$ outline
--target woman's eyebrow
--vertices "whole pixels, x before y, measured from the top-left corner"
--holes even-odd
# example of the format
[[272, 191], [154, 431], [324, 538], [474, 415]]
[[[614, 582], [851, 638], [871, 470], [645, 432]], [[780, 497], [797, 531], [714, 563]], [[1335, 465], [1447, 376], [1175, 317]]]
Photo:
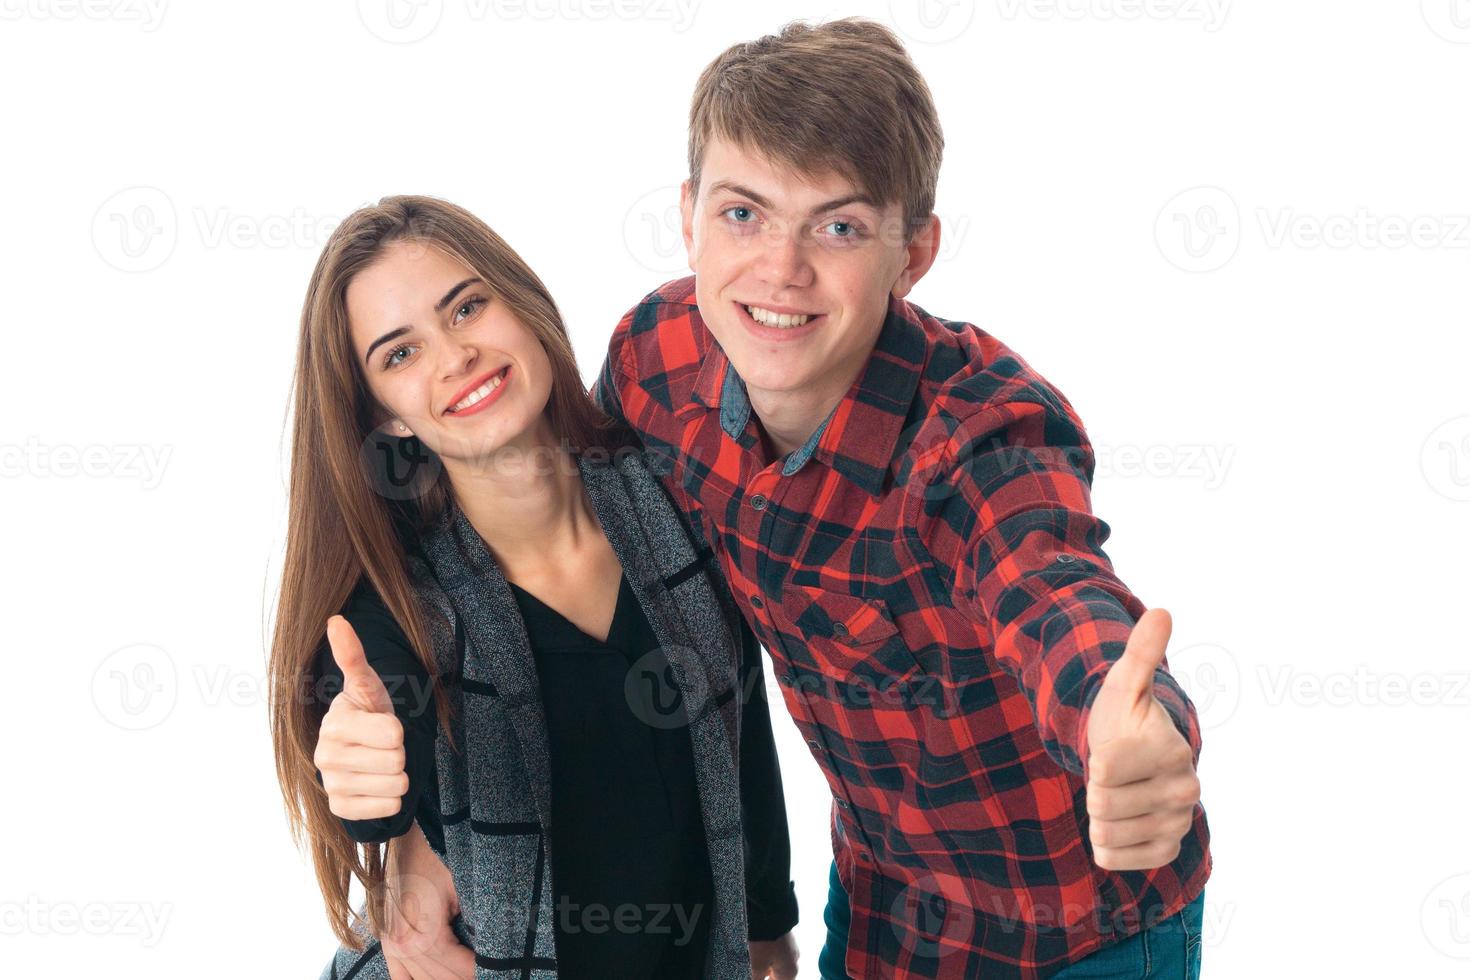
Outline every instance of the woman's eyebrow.
[[[435, 305], [435, 312], [442, 312], [464, 288], [472, 284], [480, 281], [479, 277], [470, 277], [453, 286]], [[402, 325], [381, 336], [369, 346], [364, 356], [365, 363], [369, 362], [373, 351], [379, 346], [407, 332], [412, 329], [411, 325]]]

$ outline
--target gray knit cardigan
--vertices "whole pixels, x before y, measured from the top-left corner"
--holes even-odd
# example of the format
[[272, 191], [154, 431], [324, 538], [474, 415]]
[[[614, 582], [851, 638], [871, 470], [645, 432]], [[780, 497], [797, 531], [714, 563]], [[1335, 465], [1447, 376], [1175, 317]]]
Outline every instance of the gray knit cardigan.
[[[442, 674], [463, 679], [443, 684], [437, 695], [448, 698], [459, 724], [461, 753], [451, 750], [441, 729], [434, 748], [445, 845], [442, 855], [453, 876], [462, 911], [453, 928], [476, 957], [476, 980], [547, 980], [557, 977], [549, 827], [550, 781], [547, 737], [535, 666], [519, 609], [501, 571], [463, 512], [452, 505], [421, 542], [424, 557], [410, 556], [409, 571], [422, 608], [428, 610], [434, 649]], [[743, 980], [749, 976], [738, 758], [741, 697], [736, 697], [740, 656], [738, 612], [699, 529], [687, 525], [638, 453], [597, 461], [579, 456], [578, 465], [597, 516], [662, 647], [686, 708], [714, 888], [705, 977]], [[359, 926], [367, 944], [360, 952], [341, 946], [319, 980], [389, 980], [379, 945]]]

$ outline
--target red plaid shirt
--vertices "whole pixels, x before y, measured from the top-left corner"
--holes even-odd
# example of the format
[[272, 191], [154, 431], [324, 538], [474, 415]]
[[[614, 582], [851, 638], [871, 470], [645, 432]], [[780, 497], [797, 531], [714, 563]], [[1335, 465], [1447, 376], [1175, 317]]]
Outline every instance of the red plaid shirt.
[[[974, 325], [933, 317], [910, 302], [892, 300], [875, 349], [857, 381], [805, 446], [779, 459], [768, 454], [741, 380], [701, 320], [692, 277], [665, 284], [628, 313], [618, 325], [594, 393], [606, 410], [627, 420], [645, 443], [651, 466], [711, 546], [745, 615], [769, 653], [789, 711], [831, 786], [833, 851], [852, 909], [846, 969], [855, 977], [1042, 978], [1179, 910], [1202, 891], [1210, 871], [1209, 832], [1201, 805], [1173, 863], [1147, 872], [1112, 872], [1094, 865], [1088, 832], [1084, 766], [1089, 705], [1145, 607], [1116, 576], [1102, 546], [1111, 528], [1090, 512], [1093, 452], [1078, 415], [1065, 397], [1006, 346]], [[1199, 758], [1200, 736], [1195, 708], [1167, 670], [1159, 670], [1154, 691]]]

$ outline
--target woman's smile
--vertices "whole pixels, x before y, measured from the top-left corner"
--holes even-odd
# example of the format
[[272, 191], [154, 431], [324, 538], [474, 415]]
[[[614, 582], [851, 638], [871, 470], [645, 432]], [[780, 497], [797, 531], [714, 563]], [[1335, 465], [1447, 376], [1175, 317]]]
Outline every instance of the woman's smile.
[[482, 377], [474, 388], [461, 394], [453, 405], [444, 412], [445, 416], [462, 417], [484, 410], [499, 398], [509, 378], [511, 367], [508, 363], [503, 369], [493, 374]]

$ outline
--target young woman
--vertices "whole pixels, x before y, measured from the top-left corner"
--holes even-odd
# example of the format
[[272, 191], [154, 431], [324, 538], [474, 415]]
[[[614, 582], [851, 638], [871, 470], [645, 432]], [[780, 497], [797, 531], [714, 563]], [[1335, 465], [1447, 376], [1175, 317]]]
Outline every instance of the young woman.
[[[757, 647], [718, 574], [700, 528], [685, 523], [631, 441], [587, 397], [558, 311], [539, 279], [493, 231], [464, 210], [434, 198], [399, 196], [355, 212], [334, 232], [311, 277], [301, 323], [296, 378], [287, 552], [270, 663], [275, 756], [295, 840], [306, 834], [333, 930], [344, 943], [322, 977], [743, 977], [791, 972], [796, 914], [782, 795]], [[393, 964], [376, 938], [395, 924], [411, 882], [429, 887], [415, 902], [458, 908], [452, 937], [467, 948]], [[366, 886], [366, 913], [350, 909], [349, 886], [354, 875]]]

